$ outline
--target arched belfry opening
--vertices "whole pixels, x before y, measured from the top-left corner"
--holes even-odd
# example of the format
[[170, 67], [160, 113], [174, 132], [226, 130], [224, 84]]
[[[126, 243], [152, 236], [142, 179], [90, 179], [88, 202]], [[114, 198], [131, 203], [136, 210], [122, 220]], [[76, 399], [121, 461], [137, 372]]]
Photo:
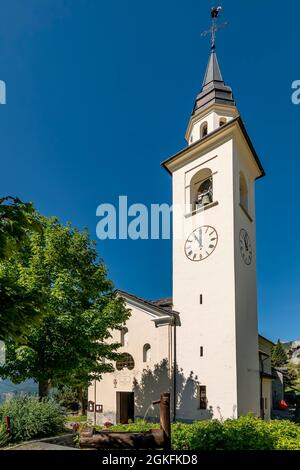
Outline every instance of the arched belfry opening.
[[197, 172], [193, 177], [191, 181], [191, 201], [190, 201], [193, 211], [205, 206], [213, 202], [213, 177], [212, 172], [208, 167]]
[[208, 135], [208, 123], [205, 121], [200, 127], [200, 139], [201, 139]]
[[246, 179], [243, 173], [240, 173], [239, 190], [240, 188], [240, 205], [248, 212], [249, 201], [248, 200], [248, 188], [247, 184]]

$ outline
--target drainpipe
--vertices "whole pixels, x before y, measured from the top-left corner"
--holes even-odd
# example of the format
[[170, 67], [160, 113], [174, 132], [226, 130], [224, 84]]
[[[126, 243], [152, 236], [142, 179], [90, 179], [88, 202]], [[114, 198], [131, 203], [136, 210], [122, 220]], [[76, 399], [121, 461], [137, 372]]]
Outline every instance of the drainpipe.
[[97, 381], [95, 378], [94, 383], [94, 425], [98, 424], [96, 422], [96, 397], [97, 399], [96, 390], [96, 385]]
[[176, 415], [177, 395], [177, 384], [176, 380], [177, 370], [177, 339], [176, 320], [177, 320], [175, 317], [174, 322], [174, 352], [173, 371], [173, 422], [177, 421], [176, 420]]
[[[263, 383], [264, 365], [264, 361], [265, 361], [270, 358], [268, 356], [264, 358], [266, 359], [261, 359], [261, 369], [262, 369], [260, 373], [260, 402], [261, 412], [261, 416], [264, 421], [265, 418], [264, 406], [263, 399]], [[270, 405], [271, 407], [271, 404]]]
[[260, 381], [260, 405], [261, 413], [261, 417], [264, 421], [265, 414], [264, 411], [263, 394], [263, 379], [262, 375], [263, 371], [261, 372]]

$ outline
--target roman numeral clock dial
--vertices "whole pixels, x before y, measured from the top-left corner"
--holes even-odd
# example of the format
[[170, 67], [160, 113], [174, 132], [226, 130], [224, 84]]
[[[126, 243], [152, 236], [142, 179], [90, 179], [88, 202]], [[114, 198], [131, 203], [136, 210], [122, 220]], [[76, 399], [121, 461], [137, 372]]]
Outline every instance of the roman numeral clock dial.
[[241, 228], [240, 233], [239, 240], [240, 246], [240, 250], [242, 258], [246, 265], [250, 265], [252, 261], [252, 248], [250, 238], [246, 230]]
[[216, 247], [218, 242], [218, 235], [216, 229], [208, 225], [204, 225], [196, 229], [190, 234], [185, 243], [185, 253], [188, 258], [192, 261], [198, 262], [203, 260], [212, 254]]

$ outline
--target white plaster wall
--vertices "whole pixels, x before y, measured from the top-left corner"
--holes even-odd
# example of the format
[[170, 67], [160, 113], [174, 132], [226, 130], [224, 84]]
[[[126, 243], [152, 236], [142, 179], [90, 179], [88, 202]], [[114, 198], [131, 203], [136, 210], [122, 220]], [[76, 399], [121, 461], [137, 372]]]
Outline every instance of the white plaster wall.
[[262, 393], [264, 405], [264, 418], [265, 420], [269, 420], [271, 419], [272, 399], [272, 381], [268, 379], [263, 379], [262, 388]]
[[[234, 220], [235, 228], [234, 232], [235, 240], [235, 282], [236, 304], [236, 342], [237, 352], [238, 380], [237, 384], [238, 390], [238, 414], [241, 415], [252, 412], [259, 416], [260, 412], [259, 389], [258, 335], [257, 314], [256, 260], [256, 235], [254, 190], [255, 178], [257, 175], [257, 169], [255, 165], [248, 149], [243, 141], [235, 138], [233, 167], [234, 177]], [[244, 262], [241, 256], [239, 244], [240, 229], [246, 229], [250, 237], [253, 255], [251, 265], [247, 266]], [[249, 207], [248, 212], [252, 219], [252, 222], [240, 206], [240, 192], [239, 188], [240, 172], [244, 174], [248, 185], [249, 201]]]
[[[119, 353], [126, 352], [132, 355], [135, 362], [135, 366], [133, 370], [125, 369], [121, 371], [116, 371], [112, 373], [104, 374], [102, 380], [96, 383], [96, 403], [103, 406], [103, 413], [96, 413], [97, 424], [101, 424], [108, 420], [116, 424], [116, 392], [134, 392], [135, 396], [135, 417], [143, 417], [149, 404], [154, 400], [159, 399], [160, 393], [169, 391], [171, 387], [171, 374], [169, 368], [169, 364], [172, 364], [173, 358], [170, 349], [172, 345], [172, 327], [167, 324], [162, 326], [156, 327], [152, 317], [146, 312], [138, 308], [128, 304], [127, 307], [131, 309], [131, 316], [126, 324], [128, 331], [128, 345], [120, 348]], [[147, 343], [151, 344], [151, 362], [147, 363], [143, 363], [143, 346]], [[89, 387], [88, 400], [95, 401], [95, 390], [94, 385]], [[158, 407], [149, 410], [148, 416], [158, 419]], [[120, 331], [114, 331], [112, 341], [120, 342]], [[94, 413], [88, 413], [89, 418], [94, 420]], [[161, 362], [165, 359], [168, 361], [168, 364]], [[113, 380], [117, 381], [116, 385]]]
[[[234, 235], [233, 202], [233, 142], [230, 137], [224, 142], [204, 154], [198, 154], [192, 161], [173, 172], [174, 229], [178, 232], [178, 224], [183, 222], [186, 233], [184, 237], [173, 240], [173, 287], [174, 309], [180, 312], [181, 325], [177, 333], [177, 351], [178, 365], [182, 370], [188, 387], [184, 394], [184, 402], [178, 405], [177, 417], [185, 420], [207, 418], [209, 414], [198, 409], [199, 401], [196, 391], [197, 384], [207, 385], [208, 406], [212, 411], [214, 418], [231, 418], [236, 416], [237, 398], [235, 319]], [[186, 186], [190, 178], [202, 167], [210, 168], [214, 174], [213, 181], [214, 200], [218, 201], [218, 205], [187, 218], [181, 216], [179, 207], [185, 199]], [[211, 225], [217, 230], [219, 239], [217, 248], [210, 257], [200, 262], [191, 262], [184, 253], [185, 239], [193, 229], [201, 225]], [[199, 347], [204, 346], [204, 357], [200, 357]], [[203, 305], [200, 305], [199, 295], [203, 294]]]
[[[264, 378], [262, 382], [262, 395], [264, 403], [264, 416], [265, 420], [271, 419], [271, 413], [273, 404], [272, 387], [272, 380], [268, 378]], [[264, 372], [271, 375], [272, 371], [271, 358], [272, 344], [263, 337], [259, 336], [259, 351], [265, 353], [263, 365]]]

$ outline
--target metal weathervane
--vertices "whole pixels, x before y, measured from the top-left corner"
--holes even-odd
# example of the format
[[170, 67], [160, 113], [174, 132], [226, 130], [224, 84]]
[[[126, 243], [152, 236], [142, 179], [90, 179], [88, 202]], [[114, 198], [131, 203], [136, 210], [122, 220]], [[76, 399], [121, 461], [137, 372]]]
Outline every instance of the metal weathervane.
[[222, 9], [221, 5], [217, 7], [211, 7], [211, 11], [212, 25], [210, 29], [201, 33], [201, 36], [205, 37], [210, 34], [211, 36], [211, 50], [213, 51], [215, 50], [216, 34], [219, 29], [226, 27], [228, 23], [227, 22], [220, 24], [218, 22], [219, 13], [220, 13]]

